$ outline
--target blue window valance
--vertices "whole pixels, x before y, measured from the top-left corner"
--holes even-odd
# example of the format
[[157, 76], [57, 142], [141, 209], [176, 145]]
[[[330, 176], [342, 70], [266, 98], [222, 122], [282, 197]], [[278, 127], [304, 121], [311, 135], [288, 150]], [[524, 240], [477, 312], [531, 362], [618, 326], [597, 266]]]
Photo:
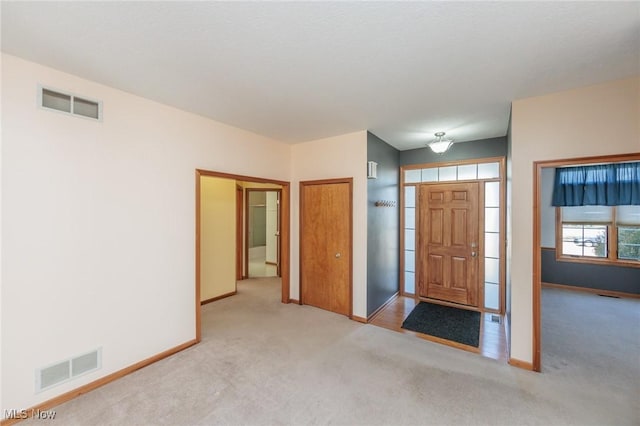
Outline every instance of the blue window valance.
[[617, 163], [600, 165], [556, 168], [552, 206], [577, 206], [600, 205], [606, 206], [627, 205], [640, 205], [640, 161], [631, 163]]

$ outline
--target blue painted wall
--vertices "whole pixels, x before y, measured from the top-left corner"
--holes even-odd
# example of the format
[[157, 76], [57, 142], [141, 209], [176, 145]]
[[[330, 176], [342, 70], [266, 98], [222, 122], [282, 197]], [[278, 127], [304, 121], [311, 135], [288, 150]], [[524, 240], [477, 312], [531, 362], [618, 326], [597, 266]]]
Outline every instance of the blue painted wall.
[[626, 267], [622, 266], [589, 264], [563, 261], [556, 261], [556, 250], [551, 248], [543, 248], [541, 251], [541, 278], [542, 282], [566, 285], [636, 294], [640, 294], [640, 268]]

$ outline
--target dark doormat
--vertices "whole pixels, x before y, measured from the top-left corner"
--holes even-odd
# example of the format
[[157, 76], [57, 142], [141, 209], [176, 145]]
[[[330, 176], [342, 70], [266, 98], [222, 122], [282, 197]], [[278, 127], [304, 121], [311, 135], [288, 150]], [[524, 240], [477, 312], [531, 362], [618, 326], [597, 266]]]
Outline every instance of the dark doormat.
[[437, 337], [467, 345], [475, 347], [479, 347], [480, 322], [481, 316], [480, 312], [461, 309], [447, 306], [424, 302], [420, 302], [409, 315], [402, 324], [402, 328]]

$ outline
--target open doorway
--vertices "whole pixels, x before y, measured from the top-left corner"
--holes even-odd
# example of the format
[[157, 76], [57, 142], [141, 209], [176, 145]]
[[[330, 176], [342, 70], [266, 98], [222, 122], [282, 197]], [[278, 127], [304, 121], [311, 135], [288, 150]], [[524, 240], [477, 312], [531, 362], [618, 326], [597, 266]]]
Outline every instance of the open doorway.
[[247, 240], [239, 237], [246, 234], [246, 220], [240, 212], [244, 211], [242, 204], [248, 197], [240, 195], [250, 189], [268, 189], [272, 192], [277, 192], [278, 208], [277, 220], [278, 225], [277, 271], [280, 277], [278, 281], [280, 291], [272, 294], [283, 303], [289, 303], [289, 281], [290, 189], [289, 182], [203, 170], [196, 170], [196, 286], [195, 290], [196, 316], [196, 339], [201, 342], [202, 330], [201, 305], [234, 296], [239, 292], [238, 283], [238, 271], [248, 267], [249, 259], [244, 255], [245, 250], [237, 245]]
[[[640, 281], [640, 206], [630, 204], [626, 197], [626, 184], [616, 183], [620, 176], [627, 176], [638, 185], [640, 153], [536, 162], [534, 185], [533, 307], [534, 345], [533, 370], [556, 373], [589, 376], [606, 370], [606, 381], [616, 376], [623, 384], [631, 376], [640, 374], [634, 359], [640, 348], [640, 336], [633, 324], [640, 322], [640, 295], [636, 284]], [[599, 368], [606, 357], [608, 365], [606, 369]]]
[[280, 207], [281, 189], [269, 188], [256, 188], [246, 187], [245, 230], [245, 255], [246, 263], [245, 276], [250, 278], [263, 277], [273, 277], [280, 276], [279, 260], [280, 252]]

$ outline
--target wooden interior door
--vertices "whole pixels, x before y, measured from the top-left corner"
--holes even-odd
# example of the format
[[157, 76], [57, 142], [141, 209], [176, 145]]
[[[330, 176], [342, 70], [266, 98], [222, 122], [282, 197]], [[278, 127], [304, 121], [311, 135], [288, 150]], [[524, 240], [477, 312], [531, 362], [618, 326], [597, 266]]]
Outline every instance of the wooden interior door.
[[280, 260], [281, 244], [281, 205], [282, 191], [278, 189], [277, 196], [277, 228], [276, 232], [277, 242], [276, 252], [277, 250], [276, 259], [277, 259], [276, 264], [276, 273], [278, 277], [281, 277], [281, 264]]
[[352, 208], [351, 197], [353, 183], [349, 180], [302, 182], [300, 190], [301, 211], [300, 226], [300, 255], [301, 303], [310, 305], [344, 315], [350, 316], [352, 308], [351, 272]]
[[236, 260], [236, 280], [243, 280], [243, 244], [244, 240], [243, 235], [243, 188], [240, 186], [236, 186]]
[[435, 299], [477, 307], [478, 301], [479, 217], [479, 183], [459, 183], [428, 185], [419, 185], [418, 256], [418, 268], [419, 272], [418, 293], [420, 297]]
[[269, 190], [265, 191], [266, 197], [266, 242], [265, 263], [276, 267], [276, 276], [280, 276], [279, 258], [280, 242], [280, 208], [279, 206], [281, 194], [281, 189]]

